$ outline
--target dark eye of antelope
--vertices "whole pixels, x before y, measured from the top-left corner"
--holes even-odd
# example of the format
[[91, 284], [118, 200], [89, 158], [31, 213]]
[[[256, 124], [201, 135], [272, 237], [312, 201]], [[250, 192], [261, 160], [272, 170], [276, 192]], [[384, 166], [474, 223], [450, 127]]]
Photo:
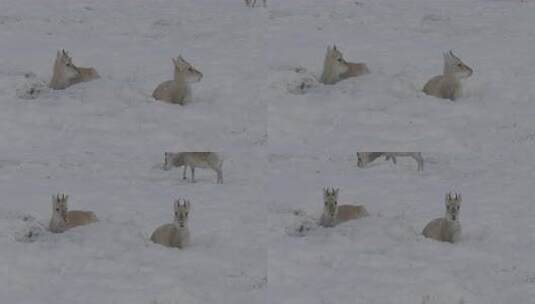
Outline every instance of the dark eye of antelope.
[[61, 210], [58, 208], [56, 208], [56, 211], [59, 212]]
[[337, 61], [342, 63], [343, 61], [343, 59], [342, 58], [338, 58]]

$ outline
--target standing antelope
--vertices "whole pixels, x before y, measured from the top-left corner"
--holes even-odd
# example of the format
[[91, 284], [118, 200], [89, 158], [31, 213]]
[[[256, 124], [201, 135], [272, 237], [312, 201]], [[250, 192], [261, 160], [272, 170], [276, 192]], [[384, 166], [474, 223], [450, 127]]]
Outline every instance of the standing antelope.
[[338, 195], [339, 189], [330, 188], [332, 189], [325, 188], [323, 189], [324, 207], [323, 212], [321, 216], [319, 224], [325, 227], [332, 227], [344, 222], [359, 218], [364, 217], [369, 215], [367, 211], [364, 206], [360, 205], [338, 205]]
[[58, 90], [64, 89], [72, 85], [82, 82], [86, 82], [91, 80], [101, 78], [97, 72], [94, 68], [90, 68], [78, 67], [72, 63], [72, 59], [65, 50], [57, 51], [56, 58], [54, 65], [53, 74], [51, 81], [50, 80], [49, 87], [53, 89]]
[[462, 96], [462, 90], [461, 79], [468, 78], [473, 74], [473, 70], [465, 64], [450, 50], [449, 52], [443, 54], [444, 60], [444, 64], [443, 75], [439, 75], [432, 78], [424, 85], [423, 92], [426, 94], [440, 98], [449, 99], [453, 101]]
[[427, 224], [422, 233], [425, 237], [434, 239], [439, 241], [455, 243], [460, 239], [461, 231], [461, 227], [459, 219], [460, 205], [462, 201], [461, 194], [453, 193], [447, 193], [445, 198], [446, 212], [445, 217], [435, 219]]
[[49, 230], [54, 233], [60, 233], [65, 231], [73, 227], [77, 226], [90, 224], [98, 221], [97, 217], [93, 212], [89, 211], [80, 211], [78, 210], [68, 211], [68, 207], [67, 203], [69, 196], [62, 194], [52, 195], [52, 203], [53, 211], [51, 219], [49, 225]]
[[361, 168], [365, 167], [379, 157], [384, 156], [387, 161], [391, 159], [394, 164], [398, 163], [397, 162], [396, 157], [411, 157], [416, 161], [418, 166], [417, 171], [423, 171], [424, 161], [421, 152], [357, 152], [357, 166]]
[[203, 75], [201, 72], [196, 69], [179, 55], [176, 59], [172, 59], [174, 66], [174, 79], [166, 81], [158, 85], [152, 95], [155, 99], [170, 103], [183, 105], [191, 101], [191, 90], [190, 83], [194, 83], [198, 82], [202, 79]]
[[190, 208], [190, 204], [189, 200], [183, 200], [182, 206], [180, 203], [180, 198], [174, 202], [174, 222], [170, 224], [165, 224], [158, 227], [151, 236], [151, 241], [158, 244], [168, 247], [183, 248], [189, 245], [190, 239], [190, 232], [188, 226], [188, 220]]
[[217, 183], [223, 184], [223, 169], [222, 171], [223, 159], [217, 153], [211, 152], [178, 152], [180, 153], [164, 152], [164, 170], [168, 170], [174, 167], [179, 167], [184, 166], [183, 175], [183, 179], [186, 180], [186, 175], [187, 167], [190, 167], [191, 171], [191, 182], [195, 183], [195, 168], [209, 168], [213, 170], [217, 173]]
[[327, 48], [327, 52], [324, 61], [323, 70], [322, 74], [320, 78], [320, 82], [324, 84], [334, 84], [342, 80], [352, 77], [357, 77], [366, 74], [370, 72], [366, 64], [364, 63], [356, 63], [348, 62], [343, 58], [343, 54], [339, 51], [335, 45], [331, 48], [329, 45]]

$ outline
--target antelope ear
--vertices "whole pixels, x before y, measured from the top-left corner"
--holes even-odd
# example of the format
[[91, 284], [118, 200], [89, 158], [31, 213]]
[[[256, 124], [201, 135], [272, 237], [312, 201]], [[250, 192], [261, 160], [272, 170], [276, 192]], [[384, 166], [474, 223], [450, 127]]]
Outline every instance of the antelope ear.
[[177, 209], [180, 207], [180, 199], [177, 199], [174, 203], [174, 208]]
[[189, 210], [190, 208], [190, 201], [188, 200], [184, 200], [184, 206], [187, 207], [185, 208]]
[[333, 44], [333, 50], [335, 50], [336, 52], [337, 48], [336, 45]]

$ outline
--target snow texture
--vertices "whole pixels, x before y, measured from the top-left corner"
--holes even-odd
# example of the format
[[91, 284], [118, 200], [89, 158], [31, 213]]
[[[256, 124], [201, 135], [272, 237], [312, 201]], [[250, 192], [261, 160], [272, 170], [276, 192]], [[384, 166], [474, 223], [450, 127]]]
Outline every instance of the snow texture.
[[[242, 0], [84, 0], [2, 0], [0, 8], [0, 303], [51, 303], [203, 304], [208, 303], [354, 304], [458, 304], [461, 298], [468, 304], [535, 303], [535, 211], [532, 186], [535, 175], [535, 85], [535, 0], [314, 0], [268, 1], [267, 7], [247, 8]], [[442, 72], [442, 53], [451, 48], [475, 73], [464, 82], [464, 96], [455, 102], [425, 95], [420, 91], [428, 79]], [[174, 75], [171, 59], [180, 54], [205, 75], [201, 82], [192, 84], [193, 102], [182, 107], [156, 101], [150, 96], [156, 86]], [[181, 180], [181, 169], [161, 170], [164, 151], [218, 151], [224, 156], [224, 185], [218, 185], [212, 170], [197, 169], [195, 184]], [[444, 214], [444, 194], [450, 190], [463, 193], [461, 211], [462, 239], [456, 245], [425, 239], [420, 232], [429, 221]], [[153, 244], [149, 238], [155, 227], [172, 221], [174, 199], [188, 198], [193, 206], [190, 214], [191, 246], [180, 251]], [[328, 186], [340, 187], [340, 202], [364, 204], [371, 216], [326, 229], [316, 225], [323, 206], [321, 188]], [[46, 88], [57, 49], [68, 49], [76, 65], [95, 68], [102, 78], [57, 91]], [[94, 211], [100, 222], [55, 235], [47, 230], [51, 212], [51, 195], [61, 191], [70, 195], [69, 208]], [[318, 83], [326, 48], [334, 42], [348, 61], [366, 62], [372, 74], [326, 86]], [[380, 158], [364, 169], [356, 168], [355, 151], [422, 151], [426, 165], [420, 174], [413, 159], [399, 158], [397, 165]]]

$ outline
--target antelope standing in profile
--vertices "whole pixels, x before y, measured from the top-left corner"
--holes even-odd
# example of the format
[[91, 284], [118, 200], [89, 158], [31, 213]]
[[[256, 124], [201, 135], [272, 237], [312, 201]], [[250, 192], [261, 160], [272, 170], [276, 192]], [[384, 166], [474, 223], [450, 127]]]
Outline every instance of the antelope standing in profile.
[[195, 183], [195, 168], [209, 168], [213, 170], [217, 173], [217, 183], [223, 184], [223, 171], [222, 167], [223, 163], [223, 159], [217, 153], [211, 152], [178, 152], [180, 153], [164, 152], [164, 170], [168, 170], [174, 167], [184, 167], [183, 174], [183, 179], [186, 180], [186, 172], [189, 166], [191, 170], [191, 182]]
[[72, 59], [65, 50], [57, 52], [53, 70], [53, 75], [51, 80], [49, 84], [49, 87], [56, 90], [61, 90], [66, 88], [72, 85], [82, 82], [86, 82], [91, 80], [101, 78], [97, 72], [94, 68], [90, 68], [78, 67], [72, 63]]
[[422, 158], [421, 152], [357, 152], [357, 165], [359, 168], [363, 168], [381, 156], [385, 156], [385, 160], [391, 160], [394, 164], [398, 163], [396, 157], [410, 157], [414, 159], [417, 163], [418, 167], [417, 171], [423, 171], [424, 163], [423, 156]]

